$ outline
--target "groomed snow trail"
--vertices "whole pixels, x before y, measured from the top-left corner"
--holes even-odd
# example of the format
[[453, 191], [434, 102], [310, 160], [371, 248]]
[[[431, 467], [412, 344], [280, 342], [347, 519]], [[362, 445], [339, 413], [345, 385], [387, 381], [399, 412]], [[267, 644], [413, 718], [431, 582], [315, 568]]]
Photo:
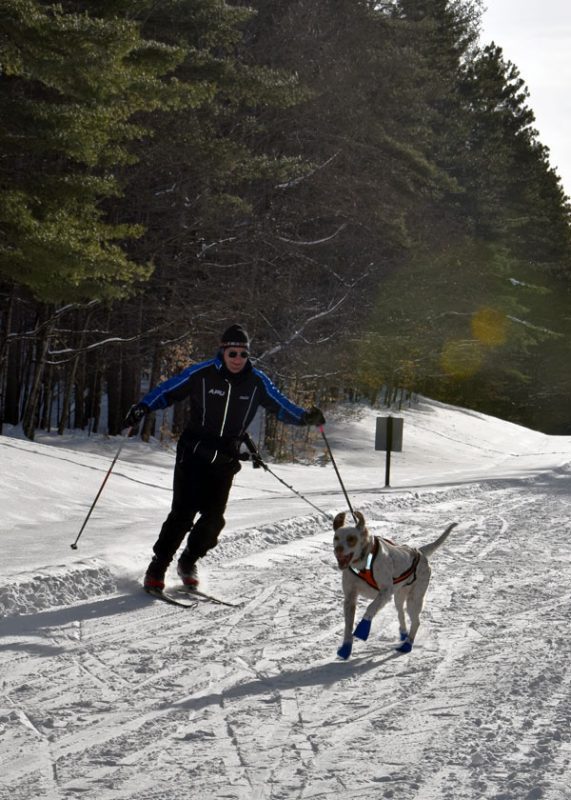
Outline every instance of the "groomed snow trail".
[[241, 604], [237, 609], [202, 603], [194, 610], [175, 609], [146, 596], [134, 581], [124, 580], [91, 599], [22, 616], [8, 614], [1, 623], [0, 800], [84, 798], [88, 800], [320, 800], [412, 800], [567, 800], [571, 795], [571, 643], [567, 626], [571, 598], [569, 540], [571, 470], [569, 466], [528, 481], [498, 481], [372, 506], [365, 512], [372, 531], [417, 546], [433, 540], [451, 520], [460, 523], [444, 547], [432, 556], [433, 576], [415, 649], [409, 656], [396, 655], [397, 623], [392, 603], [375, 619], [369, 642], [356, 642], [351, 660], [341, 663], [335, 656], [343, 628], [340, 572], [333, 565], [330, 528], [314, 521], [297, 537], [285, 526], [283, 540], [245, 542], [238, 555], [231, 545], [231, 530], [208, 564], [209, 590]]

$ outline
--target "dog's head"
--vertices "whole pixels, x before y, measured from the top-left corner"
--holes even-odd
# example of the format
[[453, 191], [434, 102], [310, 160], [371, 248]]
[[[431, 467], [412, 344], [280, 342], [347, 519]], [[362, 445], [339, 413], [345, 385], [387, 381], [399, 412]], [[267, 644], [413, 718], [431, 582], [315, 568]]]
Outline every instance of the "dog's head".
[[342, 571], [355, 563], [362, 561], [367, 553], [370, 541], [370, 535], [366, 527], [364, 518], [361, 512], [356, 511], [355, 514], [357, 521], [355, 525], [345, 526], [345, 512], [338, 513], [333, 521], [334, 537], [334, 553], [339, 567]]

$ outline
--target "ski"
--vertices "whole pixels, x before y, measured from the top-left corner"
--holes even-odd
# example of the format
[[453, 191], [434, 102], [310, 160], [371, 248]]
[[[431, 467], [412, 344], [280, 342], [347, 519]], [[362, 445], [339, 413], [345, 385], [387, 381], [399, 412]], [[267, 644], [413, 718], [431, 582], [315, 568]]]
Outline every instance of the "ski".
[[204, 592], [198, 589], [182, 586], [184, 587], [177, 587], [176, 592], [186, 596], [194, 596], [198, 599], [200, 599], [229, 607], [237, 607], [242, 604], [230, 602]]
[[198, 603], [196, 602], [190, 602], [188, 603], [171, 596], [171, 595], [162, 591], [155, 589], [144, 589], [148, 594], [171, 605], [174, 605], [183, 608], [195, 608]]

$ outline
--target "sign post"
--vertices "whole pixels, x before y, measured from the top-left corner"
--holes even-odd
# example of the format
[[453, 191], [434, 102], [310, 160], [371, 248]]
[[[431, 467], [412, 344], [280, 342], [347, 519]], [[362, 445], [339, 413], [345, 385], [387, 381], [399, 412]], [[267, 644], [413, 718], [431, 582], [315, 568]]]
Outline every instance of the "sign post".
[[402, 452], [403, 432], [403, 424], [404, 422], [402, 418], [395, 418], [390, 415], [387, 417], [377, 417], [376, 424], [375, 450], [386, 451], [385, 482], [385, 487], [390, 487], [390, 478], [391, 452]]

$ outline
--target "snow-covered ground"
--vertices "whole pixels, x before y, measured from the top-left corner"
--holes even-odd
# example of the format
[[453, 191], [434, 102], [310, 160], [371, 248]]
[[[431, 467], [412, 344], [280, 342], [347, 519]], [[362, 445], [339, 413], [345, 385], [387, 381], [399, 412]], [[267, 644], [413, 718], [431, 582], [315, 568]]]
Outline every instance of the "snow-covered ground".
[[571, 798], [571, 640], [567, 630], [570, 608], [571, 437], [550, 437], [483, 415], [425, 400], [404, 412], [404, 452], [392, 455], [391, 488], [384, 489], [384, 454], [373, 450], [377, 411], [359, 407], [340, 409], [325, 429], [354, 508], [363, 510], [373, 532], [413, 545], [431, 541], [451, 520], [461, 523], [432, 559], [433, 576], [417, 641], [410, 656], [394, 653], [398, 630], [392, 604], [375, 619], [369, 642], [356, 642], [349, 662], [335, 658], [343, 630], [341, 580], [333, 558], [330, 516], [347, 507], [332, 466], [272, 465], [273, 471], [325, 512], [320, 514], [267, 473], [246, 464], [236, 479], [219, 547], [202, 562], [201, 575], [209, 591], [239, 604], [235, 609], [204, 602], [189, 610], [170, 607], [146, 595], [139, 586], [156, 534], [169, 508], [173, 452], [129, 439], [75, 551], [70, 549], [119, 444], [116, 438], [39, 435], [33, 444], [12, 431], [0, 437], [2, 566], [0, 582], [0, 799], [195, 800], [412, 800], [561, 800]]

